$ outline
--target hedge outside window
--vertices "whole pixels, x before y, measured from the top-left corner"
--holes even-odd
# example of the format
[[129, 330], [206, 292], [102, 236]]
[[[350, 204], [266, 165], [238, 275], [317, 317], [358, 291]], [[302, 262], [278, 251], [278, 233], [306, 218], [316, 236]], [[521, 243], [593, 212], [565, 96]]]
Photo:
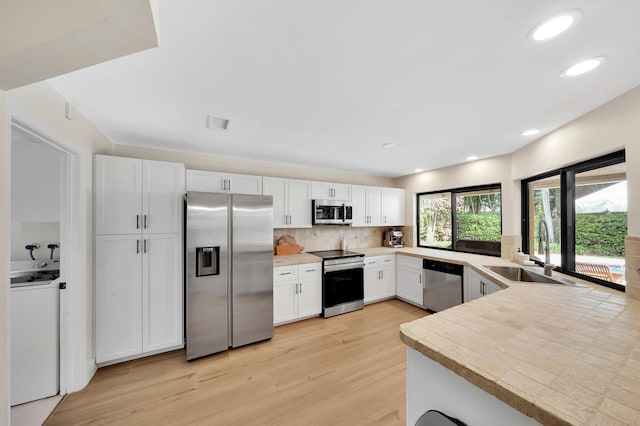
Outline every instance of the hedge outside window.
[[501, 226], [501, 188], [499, 184], [417, 194], [417, 224], [419, 232], [418, 246], [424, 247], [444, 249], [474, 253], [500, 256]]

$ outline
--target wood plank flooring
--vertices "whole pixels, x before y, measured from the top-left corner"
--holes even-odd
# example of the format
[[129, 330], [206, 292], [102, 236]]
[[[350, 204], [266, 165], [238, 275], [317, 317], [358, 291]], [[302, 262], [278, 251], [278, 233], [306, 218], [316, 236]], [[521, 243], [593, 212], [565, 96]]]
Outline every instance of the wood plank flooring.
[[66, 396], [45, 425], [148, 425], [360, 425], [364, 424], [405, 425], [405, 380], [406, 371], [405, 346], [399, 339], [399, 324], [427, 315], [424, 311], [396, 299], [366, 306], [363, 310], [327, 319], [317, 318], [277, 327], [272, 340], [236, 349], [191, 362], [185, 361], [185, 352], [181, 350], [99, 369], [85, 390]]

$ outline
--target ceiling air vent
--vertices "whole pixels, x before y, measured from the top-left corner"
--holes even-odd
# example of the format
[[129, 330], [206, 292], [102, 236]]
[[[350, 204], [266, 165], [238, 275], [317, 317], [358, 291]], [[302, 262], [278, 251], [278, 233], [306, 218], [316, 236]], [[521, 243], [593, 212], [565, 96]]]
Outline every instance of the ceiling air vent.
[[206, 124], [207, 128], [221, 130], [225, 131], [228, 130], [228, 125], [229, 127], [230, 120], [213, 116], [211, 115], [207, 115], [207, 119]]

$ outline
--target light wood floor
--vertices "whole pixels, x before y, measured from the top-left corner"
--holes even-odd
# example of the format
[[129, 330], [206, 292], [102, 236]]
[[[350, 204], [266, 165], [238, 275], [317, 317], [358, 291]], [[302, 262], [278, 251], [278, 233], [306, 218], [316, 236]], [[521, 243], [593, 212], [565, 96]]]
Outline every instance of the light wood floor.
[[67, 396], [57, 408], [46, 425], [104, 424], [237, 425], [359, 425], [364, 424], [405, 425], [405, 346], [399, 339], [399, 324], [427, 315], [424, 311], [395, 299], [367, 306], [363, 310], [327, 319], [316, 318], [275, 328], [273, 340], [225, 352], [188, 363], [183, 350], [172, 352], [99, 369], [95, 376], [84, 390]]

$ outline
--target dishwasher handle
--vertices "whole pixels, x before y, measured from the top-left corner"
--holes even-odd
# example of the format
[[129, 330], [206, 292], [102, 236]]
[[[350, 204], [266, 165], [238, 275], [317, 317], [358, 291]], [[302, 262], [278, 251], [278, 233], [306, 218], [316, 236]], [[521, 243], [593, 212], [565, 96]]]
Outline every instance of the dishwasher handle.
[[423, 259], [423, 269], [436, 271], [454, 275], [463, 276], [464, 272], [464, 267], [461, 265], [444, 262], [435, 260], [427, 259]]

